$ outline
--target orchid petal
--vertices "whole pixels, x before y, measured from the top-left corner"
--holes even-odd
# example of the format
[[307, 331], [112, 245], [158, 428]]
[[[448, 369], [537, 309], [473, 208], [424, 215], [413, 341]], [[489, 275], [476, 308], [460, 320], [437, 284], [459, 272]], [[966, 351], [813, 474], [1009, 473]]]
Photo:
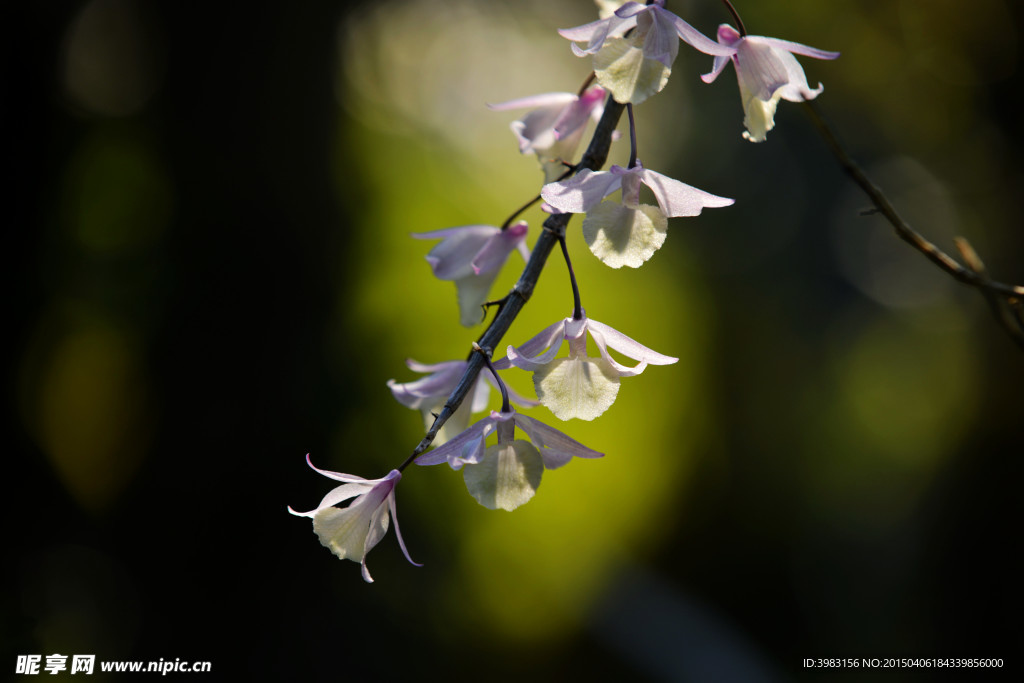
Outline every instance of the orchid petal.
[[598, 330], [591, 330], [591, 336], [597, 346], [602, 358], [617, 372], [619, 377], [630, 377], [640, 375], [646, 368], [648, 363], [641, 361], [635, 366], [631, 367], [623, 365], [616, 360], [608, 353], [607, 344]]
[[735, 49], [728, 45], [723, 45], [710, 39], [679, 17], [666, 10], [660, 10], [663, 14], [668, 15], [668, 20], [672, 22], [680, 39], [687, 43], [699, 51], [712, 56], [729, 57], [735, 54]]
[[521, 118], [511, 123], [510, 128], [516, 137], [519, 144], [520, 154], [535, 153], [539, 156], [544, 155], [548, 156], [558, 141], [554, 128], [562, 114], [564, 106], [543, 108], [532, 111]]
[[623, 3], [619, 8], [614, 11], [614, 15], [620, 18], [629, 18], [648, 10], [648, 6], [644, 4], [633, 1]]
[[495, 104], [488, 104], [485, 106], [494, 111], [503, 111], [512, 109], [550, 107], [555, 106], [563, 106], [577, 100], [577, 95], [566, 92], [551, 92], [528, 96], [507, 101]]
[[516, 351], [519, 355], [527, 357], [535, 357], [542, 351], [550, 347], [563, 336], [564, 326], [564, 320], [561, 320], [545, 328], [539, 333], [527, 341], [517, 347]]
[[490, 509], [514, 510], [531, 499], [540, 485], [544, 464], [539, 452], [533, 445], [525, 441], [518, 440], [488, 447], [480, 464], [469, 465], [464, 469], [463, 476], [470, 494], [482, 505]]
[[599, 86], [588, 89], [579, 99], [574, 96], [574, 101], [562, 109], [560, 116], [553, 126], [555, 140], [564, 141], [572, 135], [581, 135], [584, 128], [592, 116], [592, 112], [601, 106], [606, 92]]
[[653, 171], [644, 169], [640, 176], [642, 182], [652, 190], [662, 212], [669, 217], [690, 217], [699, 215], [704, 207], [717, 208], [732, 205], [735, 200], [728, 198], [720, 197], [701, 190]]
[[800, 102], [815, 99], [823, 90], [823, 86], [820, 82], [817, 89], [810, 89], [804, 71], [794, 56], [788, 52], [777, 51], [776, 55], [780, 63], [787, 73], [787, 82], [775, 91], [774, 97], [785, 99], [792, 102]]
[[476, 255], [485, 245], [490, 238], [500, 231], [498, 227], [483, 225], [469, 225], [422, 233], [413, 233], [412, 236], [417, 239], [443, 239], [440, 243], [434, 246], [426, 257], [436, 277], [443, 280], [457, 280], [474, 274], [471, 265]]
[[405, 362], [406, 366], [412, 371], [422, 373], [430, 373], [451, 370], [453, 366], [459, 366], [464, 364], [464, 361], [447, 361], [431, 364], [422, 363], [408, 357]]
[[603, 171], [595, 172], [588, 169], [584, 169], [573, 177], [564, 181], [546, 184], [542, 187], [541, 196], [546, 202], [561, 212], [584, 213], [588, 211], [605, 197], [617, 190], [621, 182], [619, 178], [613, 174]]
[[704, 82], [709, 84], [714, 82], [731, 60], [727, 57], [716, 56], [713, 60], [713, 66], [711, 71], [701, 76], [701, 78]]
[[420, 366], [419, 372], [427, 371], [433, 373], [425, 377], [406, 383], [399, 383], [392, 379], [388, 380], [387, 385], [396, 400], [404, 406], [414, 409], [421, 409], [425, 403], [434, 403], [438, 396], [448, 394], [457, 383], [465, 366], [465, 361], [450, 361], [429, 367], [437, 368], [432, 371], [426, 366]]
[[455, 281], [457, 297], [460, 313], [460, 324], [466, 327], [472, 327], [482, 322], [484, 315], [482, 307], [487, 300], [492, 286], [499, 272], [495, 270], [490, 272], [477, 275], [471, 275]]
[[478, 421], [457, 435], [451, 438], [447, 442], [416, 458], [415, 463], [422, 466], [431, 466], [458, 459], [466, 445], [476, 439], [482, 439], [489, 431], [493, 424], [493, 418], [489, 416]]
[[[791, 75], [780, 57], [785, 53], [773, 50], [770, 46], [748, 37], [739, 46], [736, 56], [736, 67], [738, 78], [750, 93], [760, 100], [770, 100], [777, 90], [789, 82]], [[802, 70], [800, 69], [801, 79], [806, 83]]]
[[605, 41], [602, 49], [594, 55], [593, 62], [595, 75], [600, 85], [610, 92], [616, 102], [638, 104], [664, 88], [671, 72], [670, 68], [656, 59], [647, 58], [642, 48], [637, 47], [632, 40], [620, 38], [610, 38]]
[[[629, 377], [641, 374], [650, 363], [661, 365], [673, 363], [678, 360], [658, 353], [641, 345], [610, 327], [601, 323], [593, 324], [597, 321], [591, 321], [590, 333], [602, 357], [618, 372], [620, 377]], [[609, 345], [628, 356], [640, 362], [632, 368], [621, 364], [610, 355], [607, 349]], [[610, 345], [603, 332], [608, 332], [616, 342]]]
[[[367, 535], [365, 542], [363, 555], [361, 559], [362, 576], [366, 582], [370, 583], [374, 582], [369, 573], [366, 563], [366, 557], [370, 551], [380, 542], [386, 533], [389, 526], [389, 506], [382, 504], [378, 505], [374, 511], [370, 521], [369, 533]], [[393, 496], [388, 495], [387, 500], [392, 500]]]
[[622, 199], [622, 204], [628, 208], [635, 209], [639, 207], [639, 192], [643, 170], [642, 164], [637, 159], [636, 164], [633, 168], [627, 169], [616, 165], [612, 165], [609, 172], [620, 177], [621, 181]]
[[597, 39], [602, 40], [608, 34], [609, 21], [606, 19], [600, 19], [589, 23], [574, 27], [565, 29], [558, 29], [558, 34], [564, 38], [574, 42], [584, 42], [589, 43]]
[[[437, 446], [447, 443], [450, 439], [459, 434], [469, 426], [473, 412], [480, 412], [486, 405], [478, 411], [476, 401], [466, 398], [437, 432], [433, 443]], [[424, 406], [421, 410], [425, 429], [429, 430], [446, 403], [447, 396], [440, 398], [430, 407]]]
[[[637, 18], [637, 32], [644, 34], [642, 50], [645, 58], [659, 62], [670, 70], [678, 54], [679, 44], [677, 32], [673, 19], [677, 19], [674, 14], [656, 6], [649, 6], [649, 10]], [[710, 41], [697, 32], [703, 39]]]
[[528, 371], [536, 371], [544, 367], [552, 361], [560, 349], [560, 345], [551, 347], [545, 352], [532, 358], [519, 354], [514, 347], [510, 346], [506, 349], [507, 356], [513, 366]]
[[560, 431], [525, 415], [517, 414], [515, 418], [517, 426], [524, 430], [540, 453], [546, 469], [556, 469], [568, 463], [572, 457], [593, 458], [603, 457], [604, 454], [589, 448], [571, 438]]
[[617, 372], [602, 358], [561, 358], [536, 371], [533, 378], [536, 391], [541, 403], [561, 420], [576, 418], [592, 420], [604, 413], [614, 403], [619, 387]]
[[378, 483], [383, 480], [368, 480], [364, 478], [353, 475], [323, 470], [318, 468], [312, 464], [310, 454], [306, 454], [306, 461], [310, 468], [311, 468], [320, 474], [336, 480], [348, 483], [361, 483], [373, 485]]
[[582, 225], [583, 235], [592, 253], [608, 266], [615, 268], [625, 266], [637, 268], [649, 259], [663, 244], [667, 235], [667, 220], [657, 207], [642, 204], [636, 209], [624, 207], [614, 201], [608, 200], [589, 211]]
[[721, 24], [717, 30], [717, 40], [719, 44], [733, 48], [745, 37], [729, 24]]
[[[367, 483], [350, 483], [339, 486], [333, 489], [325, 495], [320, 504], [317, 506], [317, 510], [334, 506], [346, 500], [365, 493], [374, 487]], [[311, 516], [308, 512], [305, 516]]]
[[798, 43], [774, 38], [759, 36], [747, 36], [748, 41], [752, 39], [776, 49], [791, 53], [823, 60], [832, 60], [836, 59], [840, 56], [841, 52], [823, 50]]
[[322, 500], [320, 504], [312, 510], [307, 512], [299, 512], [288, 506], [288, 511], [295, 516], [308, 517], [314, 517], [316, 513], [325, 508], [333, 506], [351, 498], [365, 493], [373, 488], [373, 483], [365, 482], [344, 484], [331, 490]]
[[394, 521], [396, 535], [401, 549], [404, 555], [409, 562], [415, 566], [422, 567], [424, 564], [416, 562], [412, 559], [408, 551], [400, 530], [397, 515], [395, 496], [391, 495], [388, 500], [390, 513]]
[[744, 139], [753, 142], [761, 142], [765, 140], [767, 132], [774, 128], [774, 115], [780, 98], [774, 96], [767, 100], [759, 99], [745, 87], [744, 81], [740, 80], [739, 86], [744, 113], [744, 119], [743, 123], [746, 129], [742, 134]]
[[471, 392], [471, 396], [467, 397], [468, 402], [471, 406], [471, 413], [477, 413], [486, 410], [489, 401], [490, 393], [490, 388], [487, 380], [492, 379], [481, 373], [478, 377]]
[[524, 240], [528, 230], [527, 222], [519, 221], [505, 229], [501, 230], [490, 238], [476, 254], [471, 264], [474, 274], [479, 275], [499, 269], [505, 262], [510, 254]]
[[591, 333], [597, 332], [603, 337], [602, 342], [616, 351], [635, 360], [654, 365], [666, 365], [676, 363], [678, 358], [668, 356], [657, 352], [645, 346], [606, 324], [591, 319], [587, 327]]
[[[610, 37], [614, 37], [622, 34], [635, 26], [636, 21], [633, 17], [623, 18], [613, 15], [613, 16], [573, 28], [558, 30], [559, 35], [573, 41], [572, 48], [574, 54], [579, 57], [596, 53], [601, 49], [605, 40]], [[582, 49], [577, 43], [586, 42], [588, 47]]]
[[[376, 505], [368, 504], [369, 498], [367, 497], [343, 509], [332, 507], [321, 509], [313, 519], [314, 529], [322, 544], [330, 549], [341, 559], [351, 559], [360, 562], [365, 555], [366, 542]], [[381, 496], [379, 503], [387, 496]]]

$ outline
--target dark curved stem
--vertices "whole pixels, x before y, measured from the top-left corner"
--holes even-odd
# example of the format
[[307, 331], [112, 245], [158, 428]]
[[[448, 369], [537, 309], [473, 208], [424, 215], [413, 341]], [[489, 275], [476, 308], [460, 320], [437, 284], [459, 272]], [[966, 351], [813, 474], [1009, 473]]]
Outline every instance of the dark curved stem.
[[745, 27], [737, 11], [730, 1], [731, 0], [723, 0], [723, 2], [734, 19], [737, 24], [737, 29], [742, 37], [747, 35]]
[[630, 136], [631, 150], [630, 156], [627, 168], [631, 169], [636, 166], [637, 158], [637, 145], [636, 130], [632, 103], [626, 105], [628, 116]]
[[578, 91], [577, 96], [582, 97], [586, 91], [589, 86], [593, 83], [596, 78], [596, 74], [592, 71], [585, 80], [582, 85]]
[[524, 212], [541, 199], [541, 195], [537, 195], [512, 213], [501, 226], [501, 231], [507, 230], [515, 219]]
[[508, 392], [505, 384], [498, 374], [491, 361], [492, 350], [485, 348], [474, 342], [473, 348], [476, 353], [483, 355], [485, 364], [495, 381], [499, 389], [502, 396], [502, 413], [509, 413], [511, 410]]
[[581, 299], [577, 282], [571, 262], [566, 243], [565, 234], [559, 235], [559, 242], [563, 256], [567, 266], [574, 298], [574, 307], [573, 320], [581, 320], [583, 316], [582, 310]]

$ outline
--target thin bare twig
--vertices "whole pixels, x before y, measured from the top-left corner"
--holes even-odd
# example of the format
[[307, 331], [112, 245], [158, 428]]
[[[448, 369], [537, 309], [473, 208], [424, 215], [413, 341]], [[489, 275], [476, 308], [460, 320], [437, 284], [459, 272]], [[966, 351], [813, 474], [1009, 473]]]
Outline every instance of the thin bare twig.
[[985, 297], [1000, 325], [1018, 345], [1024, 348], [1024, 324], [1020, 313], [1021, 303], [1024, 299], [1024, 286], [1007, 284], [995, 281], [988, 276], [980, 259], [966, 240], [958, 237], [957, 245], [967, 266], [962, 265], [925, 238], [902, 219], [884, 194], [869, 178], [860, 166], [853, 161], [811, 100], [803, 103], [814, 124], [839, 163], [856, 184], [868, 195], [878, 212], [885, 216], [899, 237], [912, 246], [950, 276], [962, 283], [975, 288]]

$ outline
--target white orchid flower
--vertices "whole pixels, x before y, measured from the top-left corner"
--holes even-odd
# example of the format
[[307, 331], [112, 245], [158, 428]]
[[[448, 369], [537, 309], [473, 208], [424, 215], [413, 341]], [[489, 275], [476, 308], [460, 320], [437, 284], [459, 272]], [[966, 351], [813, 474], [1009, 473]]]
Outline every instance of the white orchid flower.
[[827, 60], [837, 59], [840, 53], [827, 51], [792, 42], [760, 36], [743, 36], [731, 26], [724, 24], [719, 27], [717, 35], [719, 44], [736, 49], [732, 56], [715, 56], [712, 71], [702, 76], [705, 83], [713, 82], [731, 59], [735, 67], [745, 116], [743, 137], [752, 142], [764, 141], [768, 132], [774, 128], [774, 115], [780, 99], [796, 102], [814, 99], [824, 90], [820, 81], [816, 89], [810, 88], [803, 70], [793, 54]]
[[592, 55], [595, 74], [600, 85], [609, 91], [617, 102], [638, 104], [664, 88], [679, 50], [678, 40], [682, 40], [705, 54], [727, 57], [735, 53], [733, 48], [716, 43], [676, 15], [664, 9], [664, 0], [657, 0], [647, 5], [635, 2], [627, 2], [603, 19], [573, 28], [559, 30], [559, 34], [573, 42], [572, 50], [578, 56]]
[[[699, 215], [704, 207], [723, 207], [733, 204], [734, 200], [714, 195], [645, 168], [639, 161], [630, 169], [614, 165], [607, 171], [591, 171], [586, 168], [570, 179], [545, 185], [540, 193], [548, 206], [560, 212], [587, 214], [581, 228], [592, 253], [612, 268], [626, 266], [637, 268], [647, 261], [663, 244], [667, 235], [667, 217], [691, 217]], [[659, 206], [639, 204], [640, 184], [650, 187]], [[621, 203], [602, 200], [619, 190], [623, 193]]]
[[[374, 582], [366, 566], [366, 555], [385, 535], [389, 525], [389, 517], [394, 517], [396, 535], [402, 551], [409, 562], [417, 566], [422, 566], [410, 557], [399, 528], [396, 510], [394, 489], [401, 477], [400, 471], [394, 470], [381, 479], [369, 480], [353, 475], [322, 470], [314, 466], [308, 454], [306, 460], [311, 468], [325, 476], [344, 483], [328, 493], [314, 510], [307, 512], [297, 512], [289, 506], [288, 511], [293, 515], [312, 518], [315, 532], [321, 542], [340, 558], [360, 562], [362, 569], [362, 576], [366, 582]], [[345, 508], [341, 509], [333, 506], [352, 498], [356, 498]]]
[[487, 225], [474, 225], [455, 227], [423, 233], [412, 233], [413, 237], [419, 239], [442, 239], [426, 256], [436, 278], [455, 282], [460, 310], [460, 323], [469, 328], [480, 323], [482, 318], [481, 307], [486, 300], [493, 282], [512, 251], [518, 250], [526, 261], [530, 256], [524, 240], [528, 230], [526, 222], [520, 221], [504, 229]]
[[546, 93], [488, 105], [490, 109], [497, 111], [526, 108], [532, 109], [527, 114], [511, 123], [511, 128], [519, 143], [520, 154], [536, 153], [548, 182], [565, 173], [566, 164], [571, 162], [589, 120], [599, 121], [604, 109], [603, 104], [607, 92], [599, 86], [593, 86], [585, 91], [581, 97], [567, 92]]
[[[604, 413], [614, 402], [619, 389], [619, 378], [640, 375], [648, 365], [665, 365], [675, 363], [678, 359], [655, 352], [607, 325], [587, 318], [585, 312], [581, 319], [566, 318], [546, 328], [537, 335], [518, 347], [508, 346], [506, 359], [494, 363], [495, 367], [506, 367], [510, 365], [533, 372], [534, 385], [540, 402], [558, 418], [564, 420], [575, 418], [592, 420]], [[610, 355], [608, 347], [638, 362], [633, 368], [622, 364]], [[586, 341], [588, 333], [595, 344], [600, 355], [596, 358], [587, 356]], [[569, 343], [569, 356], [556, 358], [564, 340]]]

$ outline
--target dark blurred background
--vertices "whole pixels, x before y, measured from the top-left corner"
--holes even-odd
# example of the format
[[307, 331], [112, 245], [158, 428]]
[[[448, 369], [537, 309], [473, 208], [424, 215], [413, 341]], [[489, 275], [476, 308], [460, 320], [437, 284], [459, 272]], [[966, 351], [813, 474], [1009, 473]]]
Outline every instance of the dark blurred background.
[[[368, 560], [377, 583], [364, 585], [356, 565], [335, 559], [285, 506], [309, 510], [331, 486], [302, 463], [307, 451], [321, 467], [376, 478], [401, 462], [422, 434], [420, 419], [391, 400], [383, 381], [413, 379], [402, 360], [434, 362], [460, 357], [479, 330], [458, 329], [450, 284], [431, 281], [416, 232], [469, 223], [496, 223], [537, 190], [541, 177], [533, 160], [516, 156], [507, 115], [488, 113], [482, 104], [549, 90], [576, 90], [588, 68], [552, 30], [594, 19], [591, 2], [408, 2], [190, 3], [149, 0], [4, 2], [0, 115], [5, 136], [8, 309], [6, 406], [8, 506], [0, 633], [8, 673], [18, 654], [96, 654], [98, 660], [209, 660], [212, 679], [389, 681], [440, 675], [453, 680], [874, 680], [878, 672], [804, 670], [804, 657], [1002, 657], [1003, 671], [949, 675], [962, 681], [1012, 676], [1022, 651], [1020, 560], [1024, 355], [996, 325], [981, 297], [952, 281], [899, 241], [839, 170], [799, 105], [782, 102], [767, 143], [747, 144], [732, 69], [709, 87], [696, 78], [712, 61], [683, 47], [666, 90], [641, 107], [638, 135], [644, 165], [738, 202], [695, 219], [674, 219], [666, 246], [639, 272], [606, 270], [576, 237], [574, 255], [590, 315], [681, 361], [625, 381], [617, 404], [596, 423], [555, 425], [609, 456], [548, 474], [536, 500], [510, 516], [479, 508], [448, 469], [410, 470], [397, 490], [405, 538], [423, 570], [406, 564], [390, 531]], [[820, 109], [910, 222], [951, 254], [953, 235], [968, 236], [997, 280], [1024, 283], [1021, 139], [1021, 4], [1007, 0], [835, 0], [737, 4], [749, 30], [843, 52], [835, 63], [801, 59], [811, 84], [825, 82]], [[554, 261], [512, 344], [567, 313], [562, 266]], [[709, 35], [729, 17], [717, 2], [670, 2], [668, 6]], [[938, 674], [902, 671], [891, 680], [932, 680]]]

